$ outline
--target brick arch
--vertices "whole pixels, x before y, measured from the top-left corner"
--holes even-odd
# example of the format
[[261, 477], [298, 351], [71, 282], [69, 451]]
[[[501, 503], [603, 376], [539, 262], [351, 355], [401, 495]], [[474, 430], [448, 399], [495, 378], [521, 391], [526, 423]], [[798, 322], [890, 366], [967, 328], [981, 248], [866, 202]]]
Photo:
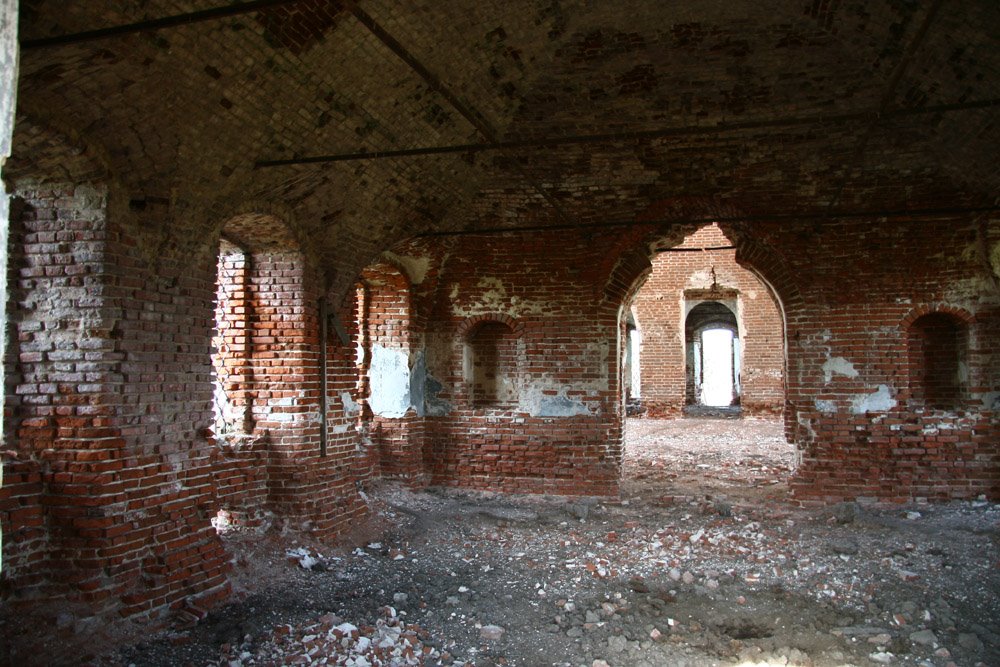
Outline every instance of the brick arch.
[[524, 332], [524, 323], [503, 313], [487, 313], [470, 317], [461, 322], [457, 329], [458, 337], [462, 340], [468, 340], [469, 336], [475, 333], [476, 329], [482, 324], [491, 322], [500, 323], [506, 325], [516, 336], [521, 337]]
[[926, 315], [935, 314], [940, 314], [949, 315], [959, 320], [967, 326], [975, 323], [976, 319], [975, 315], [963, 308], [940, 303], [936, 304], [926, 304], [914, 307], [904, 316], [900, 322], [900, 327], [904, 329], [908, 328], [918, 319]]
[[255, 209], [237, 213], [225, 219], [220, 228], [220, 235], [253, 254], [264, 252], [287, 252], [294, 251], [301, 252], [303, 246], [294, 232], [293, 226], [288, 223], [287, 219], [265, 209]]
[[766, 286], [778, 304], [787, 325], [788, 312], [804, 303], [795, 276], [781, 256], [764, 242], [754, 237], [753, 232], [740, 223], [720, 223], [719, 226], [736, 247], [736, 259], [739, 264], [752, 273]]
[[360, 274], [361, 281], [370, 286], [377, 281], [387, 278], [391, 279], [397, 288], [408, 290], [412, 287], [412, 279], [404, 268], [400, 263], [389, 257], [382, 255], [363, 269]]
[[652, 268], [649, 254], [640, 250], [633, 250], [622, 255], [612, 272], [604, 288], [604, 298], [611, 302], [624, 305], [629, 303], [645, 281]]

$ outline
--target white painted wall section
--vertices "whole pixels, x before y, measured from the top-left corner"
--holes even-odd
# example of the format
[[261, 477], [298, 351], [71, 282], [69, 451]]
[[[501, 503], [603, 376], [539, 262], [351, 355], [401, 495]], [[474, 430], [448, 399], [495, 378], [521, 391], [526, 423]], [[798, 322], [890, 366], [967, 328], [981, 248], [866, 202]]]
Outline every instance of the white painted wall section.
[[396, 418], [404, 416], [410, 407], [410, 371], [408, 354], [405, 350], [374, 345], [372, 349], [372, 358], [369, 371], [370, 393], [369, 404], [374, 414], [383, 417]]

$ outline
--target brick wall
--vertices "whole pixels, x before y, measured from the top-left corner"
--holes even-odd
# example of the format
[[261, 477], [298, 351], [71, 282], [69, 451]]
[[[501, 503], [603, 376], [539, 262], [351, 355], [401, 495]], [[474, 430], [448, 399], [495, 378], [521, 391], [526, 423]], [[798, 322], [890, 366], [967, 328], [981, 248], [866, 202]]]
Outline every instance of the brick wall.
[[26, 203], [13, 254], [19, 267], [14, 317], [17, 342], [8, 359], [16, 369], [15, 401], [8, 401], [19, 459], [12, 484], [4, 486], [0, 499], [6, 531], [13, 538], [5, 545], [10, 565], [3, 575], [18, 597], [57, 595], [130, 616], [156, 617], [192, 598], [210, 599], [227, 594], [226, 559], [206, 512], [211, 496], [211, 477], [205, 461], [205, 442], [196, 425], [210, 422], [210, 392], [207, 349], [213, 271], [184, 271], [165, 252], [154, 267], [139, 240], [121, 225], [108, 223], [108, 190], [98, 186], [28, 186], [19, 189]]
[[746, 413], [776, 413], [781, 411], [784, 401], [784, 345], [781, 315], [770, 292], [749, 270], [737, 264], [734, 249], [700, 251], [705, 248], [731, 247], [732, 243], [716, 225], [710, 225], [692, 234], [672, 252], [661, 252], [654, 258], [652, 272], [633, 300], [641, 341], [640, 357], [641, 403], [645, 416], [671, 416], [679, 414], [686, 403], [692, 402], [693, 397], [687, 395], [691, 369], [686, 357], [685, 317], [690, 305], [713, 300], [731, 301], [735, 304], [741, 349], [741, 406]]
[[[795, 494], [805, 501], [829, 501], [845, 498], [870, 498], [885, 501], [1000, 496], [1000, 470], [995, 443], [1000, 442], [998, 344], [1000, 333], [1000, 289], [983, 249], [995, 248], [1000, 240], [999, 226], [959, 218], [934, 221], [854, 220], [811, 225], [756, 224], [752, 229], [731, 229], [741, 240], [740, 259], [758, 268], [776, 288], [786, 308], [789, 364], [786, 416], [786, 432], [801, 450], [802, 460], [794, 481]], [[919, 392], [921, 377], [911, 341], [922, 316], [938, 313], [963, 326], [956, 342], [968, 348], [959, 352], [965, 366], [962, 399], [951, 409], [936, 407]]]
[[[262, 252], [247, 273], [251, 351], [226, 348], [245, 365], [240, 390], [251, 404], [256, 430], [242, 438], [217, 441], [214, 433], [212, 342], [218, 257], [214, 247], [186, 245], [183, 233], [167, 234], [166, 211], [145, 211], [140, 221], [102, 186], [26, 186], [18, 189], [25, 202], [11, 244], [16, 283], [10, 308], [13, 340], [5, 365], [12, 370], [5, 407], [18, 456], [0, 493], [0, 516], [5, 534], [4, 596], [12, 600], [52, 597], [85, 603], [95, 612], [153, 619], [190, 602], [207, 604], [228, 594], [228, 556], [211, 523], [221, 509], [239, 524], [259, 525], [269, 512], [300, 529], [329, 534], [342, 530], [365, 510], [355, 486], [357, 439], [351, 415], [333, 399], [324, 426], [319, 409], [319, 279], [300, 253]], [[332, 334], [328, 351], [331, 399], [356, 378], [347, 348]], [[327, 428], [327, 450], [320, 453], [320, 431]]]
[[[211, 432], [217, 248], [182, 243], [166, 212], [129, 213], [105, 187], [21, 185], [24, 202], [11, 242], [12, 298], [6, 417], [20, 459], [8, 466], [0, 500], [5, 542], [4, 596], [22, 599], [55, 596], [89, 603], [99, 611], [154, 618], [187, 602], [225, 596], [227, 555], [211, 524], [220, 509], [249, 524], [273, 520], [326, 535], [342, 530], [365, 511], [357, 487], [378, 476], [505, 491], [614, 495], [621, 469], [625, 308], [650, 268], [646, 244], [678, 230], [662, 226], [417, 239], [397, 247], [393, 262], [372, 267], [365, 298], [342, 300], [327, 335], [327, 413], [322, 415], [320, 298], [327, 298], [323, 278], [307, 255], [290, 247], [251, 249], [244, 269], [249, 351], [237, 351], [254, 430], [238, 445], [221, 441]], [[786, 309], [788, 337], [786, 427], [803, 457], [793, 487], [803, 503], [862, 497], [893, 501], [998, 495], [996, 398], [1000, 395], [1000, 296], [990, 258], [1000, 243], [998, 224], [953, 219], [917, 224], [863, 220], [805, 225], [723, 225], [741, 263], [768, 281]], [[927, 375], [950, 378], [955, 368], [957, 405], [948, 409], [927, 397]], [[477, 362], [503, 383], [496, 401], [477, 401]], [[398, 370], [406, 383], [373, 383], [376, 348], [383, 348], [385, 368]], [[955, 364], [929, 367], [920, 345], [955, 352]], [[366, 447], [358, 436], [359, 404], [372, 413], [360, 418], [371, 444]], [[368, 381], [359, 381], [356, 343], [370, 350], [360, 361]], [[375, 399], [391, 399], [376, 416]]]
[[410, 280], [401, 270], [386, 259], [381, 259], [361, 272], [364, 285], [363, 313], [359, 321], [365, 335], [361, 344], [363, 357], [360, 372], [364, 377], [362, 401], [364, 412], [363, 428], [377, 464], [379, 474], [386, 478], [403, 480], [413, 484], [422, 484], [428, 479], [423, 460], [423, 407], [415, 390], [423, 381], [413, 375], [420, 372], [422, 335], [415, 327], [412, 315]]
[[[636, 237], [600, 233], [587, 236], [574, 231], [538, 234], [488, 235], [416, 242], [399, 253], [412, 261], [426, 260], [437, 273], [413, 287], [416, 316], [426, 320], [425, 452], [433, 483], [519, 492], [605, 495], [617, 493], [621, 457], [623, 321], [621, 303], [637, 275], [620, 276], [623, 252]], [[626, 270], [639, 273], [649, 267], [641, 258]]]

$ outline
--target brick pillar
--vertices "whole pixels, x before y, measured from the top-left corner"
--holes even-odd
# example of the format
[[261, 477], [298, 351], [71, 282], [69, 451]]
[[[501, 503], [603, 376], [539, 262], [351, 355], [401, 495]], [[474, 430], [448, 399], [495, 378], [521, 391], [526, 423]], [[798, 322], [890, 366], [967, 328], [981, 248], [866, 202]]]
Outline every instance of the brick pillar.
[[10, 532], [8, 576], [22, 598], [54, 598], [87, 603], [95, 613], [116, 611], [124, 616], [155, 618], [190, 601], [221, 597], [228, 592], [227, 559], [209, 520], [213, 494], [208, 442], [200, 431], [211, 422], [210, 360], [212, 261], [196, 266], [162, 254], [151, 262], [147, 248], [125, 228], [107, 220], [108, 189], [87, 184], [19, 186], [25, 204], [14, 260], [18, 267], [17, 299], [12, 311], [17, 373], [11, 401], [19, 456], [10, 485], [0, 491], [0, 519]]
[[[1, 0], [0, 5], [0, 183], [2, 183], [2, 169], [4, 162], [11, 152], [11, 140], [13, 131], [17, 68], [18, 43], [17, 38], [17, 0]], [[7, 248], [9, 216], [9, 200], [5, 193], [0, 193], [0, 250]], [[7, 256], [5, 252], [0, 252], [0, 294], [7, 295]], [[5, 309], [0, 308], [0, 357], [5, 353], [3, 347], [7, 325]], [[3, 484], [3, 461], [4, 455], [0, 453], [0, 489]], [[2, 530], [0, 530], [0, 571], [3, 567], [2, 552]], [[0, 434], [5, 433], [2, 412], [0, 412]], [[0, 364], [0, 386], [4, 385], [3, 368]], [[4, 443], [0, 441], [0, 450], [4, 450]]]
[[[325, 423], [320, 408], [320, 358], [318, 310], [319, 279], [307, 269], [302, 253], [288, 251], [254, 254], [250, 279], [252, 298], [253, 413], [256, 432], [266, 436], [269, 443], [269, 503], [277, 514], [290, 522], [296, 528], [325, 533], [336, 532], [365, 510], [353, 481], [353, 461], [356, 433], [348, 433], [348, 417], [339, 395], [331, 400]], [[328, 370], [328, 391], [342, 389], [343, 347], [330, 330], [329, 347], [334, 349], [327, 355], [335, 362]], [[327, 429], [328, 451], [324, 456], [320, 447], [322, 427]], [[351, 382], [354, 374], [348, 371]]]

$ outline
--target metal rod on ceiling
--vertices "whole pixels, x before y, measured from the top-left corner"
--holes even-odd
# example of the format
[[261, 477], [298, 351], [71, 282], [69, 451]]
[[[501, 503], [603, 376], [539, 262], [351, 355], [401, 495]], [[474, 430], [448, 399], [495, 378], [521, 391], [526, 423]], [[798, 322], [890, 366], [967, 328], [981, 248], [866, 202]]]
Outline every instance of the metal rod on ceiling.
[[[685, 126], [658, 129], [514, 140], [421, 147], [392, 150], [364, 151], [283, 159], [261, 160], [255, 163], [255, 168], [269, 168], [285, 166], [397, 158], [432, 155], [475, 153], [489, 151], [543, 148], [600, 143], [622, 143], [680, 136], [711, 135], [738, 131], [846, 123], [870, 119], [878, 114], [872, 110], [817, 116], [807, 116], [725, 123], [708, 126]], [[883, 119], [1000, 107], [1000, 98], [915, 108], [898, 109], [882, 114]]]
[[414, 235], [419, 238], [462, 236], [534, 232], [599, 229], [680, 224], [699, 224], [749, 222], [763, 223], [868, 218], [921, 218], [926, 219], [960, 215], [1000, 213], [1000, 205], [980, 207], [949, 207], [943, 208], [879, 210], [837, 211], [761, 214], [740, 216], [662, 219], [573, 224], [565, 225], [541, 225], [503, 228], [493, 228], [427, 232]]
[[217, 7], [204, 10], [93, 30], [21, 41], [20, 46], [23, 51], [47, 48], [117, 37], [124, 35], [177, 27], [216, 20], [246, 14], [278, 6], [302, 3], [302, 0], [253, 0], [255, 1]]

